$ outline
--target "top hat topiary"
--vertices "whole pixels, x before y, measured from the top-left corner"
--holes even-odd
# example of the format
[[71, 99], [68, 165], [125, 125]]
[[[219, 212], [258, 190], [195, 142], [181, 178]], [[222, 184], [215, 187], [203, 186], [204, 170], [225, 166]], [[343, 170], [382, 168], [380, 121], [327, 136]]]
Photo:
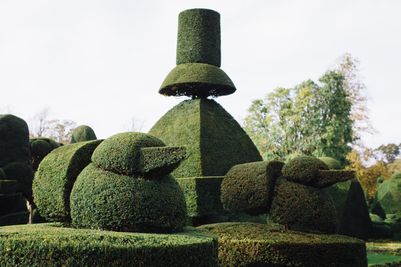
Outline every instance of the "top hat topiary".
[[215, 11], [207, 9], [191, 9], [183, 11], [179, 15], [176, 67], [171, 71], [165, 79], [158, 93], [169, 96], [191, 96], [194, 98], [205, 98], [209, 96], [218, 96], [231, 94], [235, 92], [236, 88], [231, 80], [224, 71], [219, 68], [221, 64], [220, 35], [220, 15]]

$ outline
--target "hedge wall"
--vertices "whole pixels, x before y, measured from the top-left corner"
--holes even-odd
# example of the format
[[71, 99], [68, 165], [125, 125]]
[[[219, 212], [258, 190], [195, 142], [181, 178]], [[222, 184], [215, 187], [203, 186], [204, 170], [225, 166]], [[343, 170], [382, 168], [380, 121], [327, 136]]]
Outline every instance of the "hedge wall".
[[84, 141], [88, 141], [95, 140], [97, 139], [96, 135], [94, 131], [90, 126], [84, 125], [80, 125], [73, 130], [71, 138], [70, 143], [75, 143]]
[[224, 176], [233, 165], [249, 162], [259, 161], [263, 160], [257, 149], [250, 138], [232, 116], [213, 100], [203, 99], [197, 99], [184, 101], [180, 103], [165, 114], [152, 128], [148, 133], [159, 138], [168, 146], [185, 146], [188, 156], [172, 174], [177, 178], [209, 176]]
[[218, 254], [220, 266], [238, 266], [279, 267], [290, 266], [307, 267], [314, 266], [337, 267], [367, 267], [365, 243], [359, 240], [348, 237], [336, 235], [312, 234], [292, 231], [276, 230], [272, 229], [266, 224], [245, 223], [220, 223], [218, 224], [204, 225], [197, 228], [207, 230], [218, 236], [219, 247]]
[[82, 229], [75, 229], [63, 227], [59, 224], [34, 224], [36, 225], [10, 226], [0, 228], [0, 266], [29, 266], [33, 267], [54, 266], [145, 266], [202, 266], [207, 267], [217, 266], [217, 241], [202, 231], [187, 227], [183, 233], [174, 234], [121, 233], [117, 232]]
[[252, 215], [255, 215], [268, 212], [272, 200], [275, 183], [277, 178], [281, 176], [281, 170], [284, 164], [283, 162], [277, 161], [262, 161], [258, 162], [246, 163], [233, 166], [224, 177], [221, 187], [221, 200], [225, 209], [233, 211], [247, 212]]
[[74, 185], [71, 195], [71, 216], [73, 225], [78, 227], [119, 231], [134, 232], [170, 232], [179, 230], [184, 226], [186, 219], [186, 209], [184, 196], [177, 183], [171, 176], [164, 176], [163, 178], [155, 180], [148, 180], [137, 177], [126, 176], [103, 170], [97, 167], [93, 164], [89, 164], [79, 175]]
[[33, 172], [32, 167], [30, 163], [28, 164], [25, 162], [12, 162], [2, 167], [5, 173], [8, 180], [16, 180], [17, 182], [17, 190], [15, 191], [22, 193], [25, 198], [29, 201], [32, 202], [32, 186]]
[[40, 214], [48, 221], [70, 221], [70, 211], [69, 207], [70, 199], [70, 194], [74, 183], [78, 175], [90, 162], [91, 156], [96, 147], [101, 143], [101, 139], [95, 141], [91, 141], [62, 146], [54, 150], [44, 158], [40, 164], [33, 183], [34, 200]]

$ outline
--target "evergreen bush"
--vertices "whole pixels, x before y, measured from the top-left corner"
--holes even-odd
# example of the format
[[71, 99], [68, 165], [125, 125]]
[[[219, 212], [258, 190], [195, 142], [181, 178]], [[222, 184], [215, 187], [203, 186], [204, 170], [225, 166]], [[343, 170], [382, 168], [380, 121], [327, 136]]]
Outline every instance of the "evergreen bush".
[[93, 129], [90, 127], [86, 125], [80, 125], [73, 130], [71, 137], [70, 143], [75, 143], [79, 142], [86, 141], [96, 140], [97, 138], [95, 133]]

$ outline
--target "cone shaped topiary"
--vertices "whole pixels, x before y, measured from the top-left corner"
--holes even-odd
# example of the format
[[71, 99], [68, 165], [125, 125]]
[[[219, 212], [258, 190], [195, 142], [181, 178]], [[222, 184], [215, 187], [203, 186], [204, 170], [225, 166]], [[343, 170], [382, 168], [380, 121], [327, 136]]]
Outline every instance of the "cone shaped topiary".
[[170, 96], [190, 96], [194, 98], [205, 98], [211, 95], [215, 97], [234, 93], [236, 89], [230, 78], [219, 68], [221, 64], [220, 15], [215, 11], [207, 9], [190, 9], [184, 11], [179, 14], [177, 50], [177, 56], [176, 60], [177, 66], [168, 75], [161, 86], [159, 93]]

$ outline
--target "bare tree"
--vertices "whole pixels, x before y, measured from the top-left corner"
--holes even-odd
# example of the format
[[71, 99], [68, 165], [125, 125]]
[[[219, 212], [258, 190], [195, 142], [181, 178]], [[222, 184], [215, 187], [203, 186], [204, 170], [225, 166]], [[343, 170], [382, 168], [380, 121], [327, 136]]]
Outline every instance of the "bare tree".
[[144, 121], [142, 120], [138, 120], [135, 116], [131, 117], [130, 123], [125, 127], [127, 131], [135, 132], [139, 132], [142, 131], [144, 125]]
[[34, 115], [33, 120], [32, 127], [30, 133], [31, 137], [43, 137], [46, 131], [48, 130], [49, 126], [49, 119], [48, 119], [50, 112], [49, 108], [46, 107], [39, 112]]

